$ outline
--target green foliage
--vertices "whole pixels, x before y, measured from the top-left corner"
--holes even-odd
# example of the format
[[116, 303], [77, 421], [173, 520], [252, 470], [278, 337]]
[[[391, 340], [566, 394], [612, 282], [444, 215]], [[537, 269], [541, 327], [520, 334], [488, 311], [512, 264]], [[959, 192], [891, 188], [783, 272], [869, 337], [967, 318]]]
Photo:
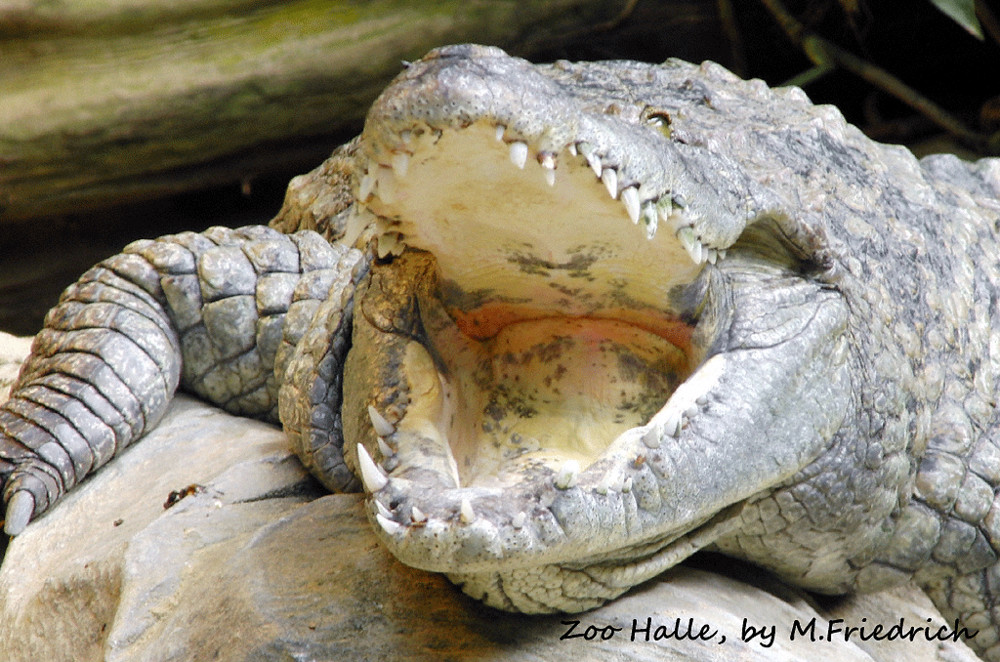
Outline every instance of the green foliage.
[[975, 0], [930, 0], [937, 8], [971, 34], [981, 40], [983, 39], [982, 29], [976, 15], [975, 8]]

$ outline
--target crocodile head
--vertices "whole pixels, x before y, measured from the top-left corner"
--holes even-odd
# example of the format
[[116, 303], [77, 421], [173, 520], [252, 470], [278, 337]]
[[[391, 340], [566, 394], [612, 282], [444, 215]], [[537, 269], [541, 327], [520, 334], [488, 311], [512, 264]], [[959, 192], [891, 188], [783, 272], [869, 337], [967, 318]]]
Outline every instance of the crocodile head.
[[[843, 301], [823, 280], [822, 237], [781, 211], [780, 201], [736, 163], [703, 146], [684, 124], [684, 108], [635, 101], [622, 71], [562, 64], [539, 68], [494, 49], [464, 46], [439, 50], [409, 67], [373, 105], [355, 153], [353, 232], [378, 254], [355, 296], [353, 343], [345, 370], [343, 420], [346, 456], [364, 480], [371, 518], [381, 539], [402, 562], [448, 575], [471, 595], [497, 607], [525, 612], [580, 611], [614, 597], [731, 532], [754, 497], [788, 480], [827, 448], [848, 407]], [[662, 74], [674, 98], [707, 105], [683, 67]], [[652, 81], [654, 68], [636, 64], [630, 75]]]

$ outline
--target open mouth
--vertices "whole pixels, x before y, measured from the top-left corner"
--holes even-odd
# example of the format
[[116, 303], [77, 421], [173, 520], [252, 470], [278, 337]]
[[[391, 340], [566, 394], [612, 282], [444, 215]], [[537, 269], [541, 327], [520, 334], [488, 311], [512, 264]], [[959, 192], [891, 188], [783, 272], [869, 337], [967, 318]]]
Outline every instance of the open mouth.
[[[787, 469], [820, 445], [810, 434], [771, 457], [750, 450], [769, 433], [747, 440], [744, 430], [774, 426], [798, 436], [799, 419], [780, 421], [773, 394], [795, 388], [833, 354], [816, 350], [816, 339], [843, 322], [820, 286], [798, 276], [798, 260], [785, 250], [783, 231], [760, 222], [740, 168], [670, 137], [668, 114], [621, 106], [596, 109], [553, 88], [526, 63], [507, 56], [452, 63], [442, 54], [415, 63], [373, 107], [355, 153], [354, 208], [347, 239], [373, 244], [377, 258], [355, 294], [353, 337], [343, 384], [344, 451], [370, 495], [369, 512], [383, 541], [404, 564], [448, 574], [469, 593], [501, 608], [532, 612], [588, 609], [657, 574], [733, 527], [740, 502], [789, 475]], [[757, 334], [758, 319], [733, 322], [734, 298], [749, 298], [748, 312], [771, 315]], [[758, 383], [730, 403], [724, 397], [756, 379]], [[726, 452], [749, 456], [744, 465], [721, 460]], [[767, 287], [741, 287], [740, 281], [767, 282]], [[795, 360], [772, 361], [776, 351]], [[795, 463], [776, 456], [796, 453]]]
[[[406, 137], [403, 168], [395, 152], [396, 168], [377, 168], [374, 184], [363, 183], [367, 208], [383, 220], [378, 240], [384, 257], [395, 251], [394, 278], [403, 281], [426, 278], [418, 304], [424, 344], [441, 386], [440, 428], [457, 468], [456, 484], [463, 487], [504, 487], [521, 482], [535, 467], [546, 467], [570, 482], [569, 475], [590, 466], [618, 436], [648, 422], [700, 361], [699, 349], [692, 342], [693, 299], [684, 295], [704, 264], [694, 261], [669, 229], [656, 233], [659, 218], [637, 224], [642, 206], [623, 203], [637, 188], [619, 189], [605, 168], [599, 181], [584, 156], [567, 152], [557, 164], [553, 156], [532, 154], [524, 141], [505, 142], [501, 130], [484, 122], [442, 133], [416, 130]], [[647, 213], [659, 215], [656, 201], [645, 202]], [[668, 201], [667, 224], [674, 224]]]
[[[604, 495], [632, 490], [630, 473], [609, 466], [625, 455], [640, 463], [643, 452], [655, 452], [662, 435], [677, 437], [718, 377], [720, 361], [701, 368], [707, 347], [694, 333], [705, 290], [698, 278], [705, 266], [725, 256], [725, 248], [705, 247], [696, 234], [682, 196], [672, 191], [650, 192], [624, 175], [624, 167], [579, 140], [556, 152], [541, 150], [502, 125], [483, 119], [458, 128], [436, 129], [415, 124], [372, 146], [368, 167], [356, 183], [362, 218], [373, 216], [379, 262], [372, 269], [372, 283], [356, 302], [356, 327], [377, 329], [378, 342], [354, 356], [381, 356], [388, 373], [367, 389], [361, 408], [347, 404], [345, 411], [369, 411], [367, 426], [377, 437], [381, 469], [368, 457], [358, 459], [369, 492], [384, 490], [387, 474], [400, 492], [408, 479], [422, 487], [405, 497], [376, 500], [378, 520], [386, 531], [401, 533], [403, 526], [425, 527], [432, 518], [468, 525], [489, 511], [491, 524], [506, 521], [515, 529], [534, 518], [546, 487], [564, 491], [577, 486]], [[414, 310], [411, 320], [402, 324], [380, 311]], [[390, 374], [398, 378], [399, 389], [384, 388]], [[402, 298], [397, 285], [382, 287], [381, 283], [409, 284]]]

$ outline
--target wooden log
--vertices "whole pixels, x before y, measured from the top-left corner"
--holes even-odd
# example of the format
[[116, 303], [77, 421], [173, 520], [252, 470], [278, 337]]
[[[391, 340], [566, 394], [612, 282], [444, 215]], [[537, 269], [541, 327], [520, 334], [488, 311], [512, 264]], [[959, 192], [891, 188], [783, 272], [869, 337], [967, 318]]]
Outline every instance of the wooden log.
[[0, 222], [97, 208], [108, 204], [183, 191], [271, 170], [316, 163], [358, 125], [372, 99], [399, 70], [401, 60], [414, 59], [435, 46], [466, 41], [497, 44], [522, 54], [550, 44], [550, 40], [614, 18], [628, 3], [624, 0], [422, 0], [411, 2], [387, 0], [75, 0], [53, 4], [44, 0], [10, 0], [0, 4]]

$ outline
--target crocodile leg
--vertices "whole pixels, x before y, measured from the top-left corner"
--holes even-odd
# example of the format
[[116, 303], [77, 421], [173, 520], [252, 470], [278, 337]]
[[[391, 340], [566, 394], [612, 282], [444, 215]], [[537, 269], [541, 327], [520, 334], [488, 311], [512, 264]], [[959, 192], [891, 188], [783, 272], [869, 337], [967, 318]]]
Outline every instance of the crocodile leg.
[[136, 242], [119, 254], [95, 266], [65, 291], [58, 306], [49, 313], [8, 401], [0, 407], [0, 476], [6, 508], [5, 531], [14, 536], [83, 478], [107, 462], [159, 421], [178, 385], [231, 412], [277, 421], [277, 391], [296, 344], [333, 286], [342, 289], [361, 253], [327, 243], [320, 235], [307, 231], [288, 236], [262, 226], [233, 230], [219, 228]]

